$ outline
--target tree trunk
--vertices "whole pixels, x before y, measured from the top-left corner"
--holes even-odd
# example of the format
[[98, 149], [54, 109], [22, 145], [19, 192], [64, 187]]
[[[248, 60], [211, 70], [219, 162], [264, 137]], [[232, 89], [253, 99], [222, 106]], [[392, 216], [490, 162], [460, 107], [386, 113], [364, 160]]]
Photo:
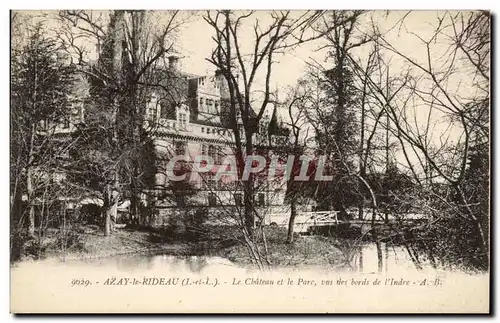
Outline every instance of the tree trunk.
[[35, 228], [35, 210], [33, 202], [34, 196], [33, 180], [32, 175], [33, 177], [33, 169], [32, 164], [34, 159], [33, 154], [34, 143], [36, 130], [36, 125], [32, 125], [31, 129], [30, 140], [30, 147], [28, 157], [28, 164], [26, 168], [26, 179], [27, 197], [29, 217], [28, 218], [28, 233], [30, 236], [34, 236]]
[[11, 224], [18, 223], [18, 228], [21, 229], [20, 224], [22, 223], [21, 219], [22, 219], [23, 204], [22, 197], [22, 191], [20, 187], [16, 187], [14, 194], [14, 199], [12, 204], [11, 217]]
[[253, 241], [255, 220], [254, 213], [254, 204], [253, 197], [254, 193], [253, 184], [253, 180], [250, 180], [254, 177], [250, 173], [249, 180], [244, 183], [245, 190], [244, 195], [245, 202], [244, 213], [245, 226], [251, 240]]
[[371, 228], [372, 236], [376, 244], [377, 251], [378, 267], [378, 271], [381, 272], [383, 268], [383, 258], [382, 251], [378, 235], [378, 230], [375, 225], [375, 221], [377, 216], [378, 208], [376, 197], [376, 196], [373, 190], [369, 184], [362, 176], [358, 175], [358, 179], [363, 182], [365, 186], [369, 191], [371, 196], [373, 205], [372, 210]]
[[[360, 134], [360, 139], [359, 156], [359, 168], [360, 176], [364, 178], [366, 174], [365, 170], [366, 166], [364, 162], [364, 158], [365, 152], [364, 153], [365, 131], [365, 125], [366, 109], [365, 109], [367, 90], [367, 79], [365, 78], [363, 82], [363, 88], [361, 106]], [[362, 188], [364, 185], [362, 181], [358, 178], [359, 201], [358, 202], [358, 219], [363, 221], [364, 213], [363, 215], [364, 200], [364, 196]], [[370, 65], [369, 60], [365, 71], [368, 72]], [[368, 155], [369, 151], [366, 151], [367, 156]], [[360, 254], [361, 259], [362, 261], [362, 254]]]
[[374, 239], [375, 239], [377, 251], [378, 267], [378, 271], [379, 273], [383, 271], [383, 256], [382, 251], [381, 244], [378, 238], [377, 228], [373, 228]]
[[455, 185], [455, 189], [459, 196], [466, 209], [470, 219], [477, 230], [479, 235], [480, 243], [484, 253], [488, 255], [489, 249], [489, 240], [486, 236], [481, 222], [474, 213], [470, 207], [463, 191], [460, 185]]
[[118, 185], [119, 187], [118, 179], [118, 175], [116, 171], [115, 171], [113, 184], [112, 186], [111, 195], [110, 216], [110, 230], [111, 232], [115, 231], [115, 226], [117, 219], [118, 199]]
[[358, 218], [359, 220], [363, 220], [364, 216], [363, 209], [363, 203], [364, 205], [362, 198], [362, 196], [359, 202], [358, 200]]
[[139, 213], [138, 206], [140, 199], [138, 196], [135, 183], [135, 178], [132, 178], [130, 190], [130, 198], [129, 217], [128, 221], [130, 224], [135, 223], [136, 223], [138, 218], [139, 218]]
[[[250, 173], [247, 181], [244, 182], [244, 192], [245, 206], [244, 208], [245, 226], [251, 240], [253, 241], [254, 237], [255, 218], [254, 199], [254, 174]], [[252, 141], [253, 134], [247, 134], [246, 143], [246, 157], [252, 155], [253, 151], [253, 139]], [[242, 164], [245, 165], [246, 163]]]
[[104, 215], [105, 217], [104, 222], [104, 235], [109, 237], [110, 233], [111, 221], [111, 191], [109, 183], [106, 187], [105, 191], [104, 206], [103, 204], [104, 210]]
[[32, 179], [32, 168], [28, 165], [27, 172], [27, 190], [28, 212], [28, 233], [30, 236], [34, 236], [35, 230], [35, 210], [33, 202], [34, 194]]
[[[362, 187], [365, 186], [362, 180], [358, 178], [358, 186], [360, 193], [360, 197], [358, 201], [358, 218], [359, 220], [363, 220], [364, 218], [364, 196], [362, 192]], [[365, 177], [366, 173], [364, 166], [363, 166], [361, 167], [360, 168], [360, 175], [363, 179]]]
[[363, 252], [363, 248], [361, 245], [359, 248], [359, 272], [363, 272], [364, 268]]
[[294, 224], [297, 212], [296, 201], [297, 200], [293, 199], [291, 201], [291, 212], [288, 227], [287, 240], [285, 241], [289, 244], [293, 243], [294, 231]]
[[[114, 229], [114, 224], [116, 221], [117, 213], [118, 199], [112, 185], [108, 184], [105, 189], [104, 210], [105, 214], [104, 225], [104, 232], [105, 236], [109, 236]], [[115, 180], [116, 182], [116, 177]]]
[[134, 166], [131, 180], [130, 195], [130, 205], [129, 209], [130, 213], [129, 223], [138, 223], [141, 216], [141, 207], [142, 203], [140, 193], [141, 192], [140, 185], [140, 181], [138, 180], [139, 176], [139, 167], [138, 165], [139, 161], [133, 160]]

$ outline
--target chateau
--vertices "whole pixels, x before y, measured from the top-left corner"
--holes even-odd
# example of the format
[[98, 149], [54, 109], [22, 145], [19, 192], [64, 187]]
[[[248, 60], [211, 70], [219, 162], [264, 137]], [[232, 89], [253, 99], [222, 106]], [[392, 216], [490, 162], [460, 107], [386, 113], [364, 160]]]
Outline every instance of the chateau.
[[[180, 59], [178, 55], [167, 52], [151, 70], [157, 83], [147, 87], [147, 94], [139, 109], [144, 112], [143, 132], [146, 136], [152, 158], [147, 158], [147, 165], [140, 166], [148, 168], [148, 178], [141, 183], [139, 205], [137, 211], [141, 214], [140, 220], [150, 225], [163, 225], [173, 215], [183, 212], [199, 212], [218, 216], [223, 213], [234, 214], [245, 201], [241, 183], [237, 180], [217, 180], [213, 174], [220, 167], [226, 156], [234, 156], [235, 141], [233, 128], [229, 123], [229, 91], [223, 76], [216, 71], [213, 75], [200, 76], [186, 73], [180, 69]], [[274, 95], [272, 100], [268, 103], [253, 138], [254, 147], [259, 154], [268, 156], [287, 144], [289, 133], [280, 120], [278, 99]], [[131, 64], [129, 54], [124, 46], [125, 39], [123, 13], [118, 11], [110, 22], [109, 28], [113, 29], [107, 42], [98, 51], [110, 50], [111, 54], [102, 55], [109, 69], [118, 71]], [[285, 212], [286, 184], [257, 179], [254, 189], [254, 203], [259, 209], [258, 214]], [[213, 172], [202, 175], [190, 172], [189, 180], [181, 182], [170, 182], [167, 175], [167, 163], [173, 156], [188, 156], [191, 160], [200, 155], [212, 157], [214, 164]], [[85, 100], [91, 95], [87, 87], [76, 85], [74, 93], [75, 101], [71, 115], [57, 126], [57, 133], [66, 136], [77, 129], [76, 125], [86, 121]], [[125, 216], [130, 210], [130, 196], [121, 196], [119, 209]], [[241, 116], [237, 115], [238, 127], [241, 142], [245, 142], [245, 133], [242, 127]], [[99, 199], [93, 197], [76, 203], [103, 203]], [[188, 163], [181, 166], [188, 169], [192, 166]], [[255, 117], [255, 111], [250, 109], [251, 117]]]
[[[229, 93], [223, 77], [219, 72], [209, 76], [200, 76], [184, 73], [178, 69], [179, 57], [172, 55], [169, 59], [169, 65], [165, 71], [169, 76], [162, 90], [153, 92], [147, 106], [144, 128], [151, 134], [157, 158], [155, 182], [156, 198], [148, 203], [154, 203], [159, 215], [152, 222], [157, 223], [162, 221], [170, 214], [178, 212], [179, 207], [185, 209], [202, 207], [213, 215], [226, 212], [238, 212], [238, 207], [242, 206], [244, 198], [240, 183], [234, 179], [217, 180], [214, 173], [220, 167], [226, 156], [234, 156], [235, 141], [234, 131], [230, 129], [227, 116], [229, 112], [226, 104], [229, 99]], [[166, 172], [166, 165], [172, 156], [187, 156], [191, 161], [200, 155], [212, 157], [214, 164], [213, 173], [202, 177], [199, 173], [190, 172], [188, 180], [184, 183], [189, 189], [177, 195], [175, 199], [164, 199], [158, 198], [165, 189], [175, 190], [176, 183], [169, 182]], [[274, 148], [285, 145], [288, 140], [288, 131], [280, 124], [277, 103], [273, 102], [268, 105], [257, 132], [254, 136], [255, 148], [271, 155]], [[286, 209], [284, 202], [286, 187], [283, 183], [264, 181], [256, 183], [255, 203], [261, 210], [258, 214], [282, 212]], [[245, 134], [240, 120], [239, 125], [240, 135], [244, 143]], [[166, 96], [165, 90], [171, 90]]]
[[[154, 178], [150, 180], [149, 187], [142, 189], [140, 208], [142, 215], [140, 219], [150, 225], [163, 225], [174, 215], [184, 212], [202, 212], [219, 218], [224, 215], [240, 212], [239, 207], [244, 205], [244, 197], [241, 182], [227, 177], [218, 180], [214, 176], [226, 157], [234, 155], [235, 143], [234, 132], [229, 125], [227, 104], [230, 95], [222, 75], [218, 73], [208, 76], [202, 76], [185, 73], [179, 69], [179, 58], [172, 54], [168, 59], [168, 65], [158, 71], [163, 86], [154, 88], [148, 96], [145, 112], [143, 129], [152, 144], [154, 160], [151, 166], [155, 172]], [[279, 113], [279, 107], [275, 100], [268, 104], [253, 140], [255, 149], [263, 155], [271, 156], [276, 148], [284, 147], [288, 141], [288, 130], [283, 125]], [[256, 179], [254, 193], [255, 204], [260, 217], [270, 213], [282, 213], [288, 210], [285, 201], [286, 185], [282, 182]], [[173, 156], [185, 156], [192, 161], [199, 155], [212, 157], [214, 166], [212, 171], [202, 175], [191, 171], [184, 182], [170, 182], [167, 175], [167, 164]], [[71, 114], [55, 127], [58, 136], [67, 136], [77, 128], [77, 124], [85, 121], [85, 98], [89, 96], [86, 87], [77, 85], [74, 91], [75, 98]], [[119, 211], [126, 216], [130, 203], [126, 197], [121, 197]], [[85, 198], [75, 204], [102, 204], [99, 198]], [[240, 117], [239, 125], [241, 141], [246, 141]], [[83, 79], [76, 83], [85, 83]], [[63, 179], [66, 174], [59, 174]], [[187, 169], [191, 167], [188, 162]]]

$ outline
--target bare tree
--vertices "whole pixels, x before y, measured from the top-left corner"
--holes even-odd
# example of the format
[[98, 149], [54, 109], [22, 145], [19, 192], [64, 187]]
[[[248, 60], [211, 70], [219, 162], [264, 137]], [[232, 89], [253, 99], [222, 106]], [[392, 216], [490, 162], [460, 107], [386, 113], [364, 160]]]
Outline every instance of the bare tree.
[[35, 184], [38, 169], [45, 169], [50, 177], [54, 172], [54, 160], [67, 149], [67, 145], [58, 145], [54, 135], [62, 123], [69, 123], [68, 116], [71, 110], [71, 103], [70, 94], [74, 78], [74, 69], [72, 65], [65, 62], [63, 53], [55, 40], [44, 35], [43, 23], [39, 23], [34, 26], [27, 26], [27, 42], [13, 51], [11, 82], [11, 95], [12, 107], [11, 132], [13, 143], [11, 154], [13, 169], [13, 202], [11, 206], [12, 214], [22, 227], [25, 217], [21, 216], [23, 195], [26, 199], [28, 206], [28, 231], [32, 236], [35, 231], [35, 208], [34, 204], [37, 188]]
[[[375, 26], [373, 41], [384, 51], [405, 64], [406, 68], [400, 71], [400, 85], [394, 84], [383, 86], [350, 56], [357, 74], [366, 77], [368, 88], [373, 98], [379, 102], [390, 122], [388, 129], [399, 141], [407, 166], [414, 179], [422, 188], [427, 187], [434, 201], [441, 201], [443, 207], [449, 207], [472, 226], [478, 245], [479, 258], [487, 259], [488, 245], [487, 226], [488, 216], [477, 212], [465, 192], [466, 180], [471, 158], [471, 149], [472, 143], [488, 142], [489, 76], [485, 71], [489, 71], [489, 14], [484, 12], [441, 12], [436, 14], [433, 33], [424, 37], [410, 31], [420, 52], [424, 54], [419, 57], [403, 51], [381, 31]], [[429, 211], [438, 217], [433, 223], [442, 219], [443, 213], [429, 205]], [[408, 14], [397, 23], [404, 28]], [[440, 124], [440, 120], [448, 120], [448, 125], [445, 129]], [[443, 190], [443, 183], [454, 192], [451, 199], [449, 189]], [[387, 70], [389, 62], [378, 62]]]
[[[207, 13], [205, 20], [214, 30], [215, 34], [213, 38], [216, 46], [208, 60], [215, 66], [225, 79], [228, 88], [226, 98], [231, 128], [235, 136], [236, 148], [236, 156], [241, 159], [245, 155], [253, 155], [253, 140], [261, 119], [272, 97], [271, 88], [273, 66], [278, 56], [283, 50], [320, 37], [311, 27], [324, 13], [319, 11], [298, 13], [298, 16], [289, 11], [272, 11], [266, 18], [252, 11], [245, 12], [217, 11]], [[246, 221], [245, 230], [249, 236], [253, 236], [254, 220], [253, 201], [253, 174], [245, 184], [245, 215]], [[241, 30], [244, 24], [253, 24], [253, 40], [248, 39], [248, 35], [245, 35], [245, 44], [251, 44], [247, 54], [242, 45]], [[258, 89], [257, 74], [263, 75], [263, 84]], [[260, 103], [256, 103], [256, 92], [261, 94]], [[241, 120], [243, 136], [238, 128], [239, 120]], [[248, 21], [254, 17], [253, 23]], [[243, 166], [242, 159], [239, 164]]]
[[[146, 115], [146, 106], [150, 99], [153, 86], [160, 84], [158, 69], [164, 65], [166, 53], [172, 51], [176, 32], [184, 21], [177, 11], [168, 11], [152, 17], [157, 13], [131, 10], [103, 13], [78, 10], [62, 11], [59, 16], [65, 28], [60, 30], [58, 35], [79, 67], [81, 72], [88, 76], [98, 105], [102, 108], [110, 107], [109, 145], [106, 147], [113, 161], [112, 167], [106, 176], [106, 184], [103, 193], [107, 205], [106, 210], [105, 233], [109, 234], [112, 217], [116, 217], [116, 209], [121, 190], [128, 190], [132, 205], [132, 217], [136, 217], [141, 178], [140, 164], [141, 152], [144, 141], [148, 136], [143, 132]], [[97, 52], [97, 60], [92, 60], [91, 54]], [[95, 50], [88, 48], [88, 42], [95, 46]], [[162, 24], [156, 24], [156, 20], [160, 20]], [[81, 38], [88, 41], [82, 43]]]
[[286, 199], [290, 205], [290, 217], [288, 222], [287, 243], [293, 243], [294, 235], [294, 226], [297, 213], [297, 206], [302, 200], [312, 196], [316, 185], [311, 181], [296, 181], [296, 178], [299, 174], [301, 167], [301, 163], [298, 158], [307, 151], [313, 138], [309, 136], [310, 127], [308, 125], [307, 114], [306, 110], [309, 103], [310, 95], [307, 80], [299, 80], [297, 85], [289, 90], [285, 103], [285, 108], [287, 109], [289, 122], [284, 123], [290, 130], [289, 140], [290, 144], [283, 148], [283, 152], [288, 153], [288, 156], [294, 156], [294, 164], [286, 184]]

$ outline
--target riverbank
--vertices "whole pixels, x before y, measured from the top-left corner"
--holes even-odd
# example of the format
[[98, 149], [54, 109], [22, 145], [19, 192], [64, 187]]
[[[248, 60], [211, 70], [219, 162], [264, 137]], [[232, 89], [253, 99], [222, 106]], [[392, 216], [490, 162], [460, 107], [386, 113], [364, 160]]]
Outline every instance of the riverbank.
[[158, 238], [158, 233], [150, 230], [136, 229], [117, 229], [109, 236], [104, 236], [101, 229], [96, 226], [88, 225], [90, 226], [81, 226], [74, 228], [71, 234], [62, 237], [58, 231], [53, 232], [49, 231], [43, 239], [36, 239], [26, 249], [20, 260], [36, 260], [40, 259], [65, 261], [70, 260], [78, 260], [103, 258], [122, 255], [145, 253], [166, 253], [174, 255], [189, 255], [191, 252], [189, 244], [183, 243], [168, 243]]
[[[65, 261], [103, 258], [122, 255], [145, 253], [160, 253], [179, 256], [200, 255], [218, 256], [228, 259], [237, 265], [248, 266], [253, 263], [246, 247], [235, 239], [223, 239], [220, 231], [224, 231], [224, 236], [232, 236], [227, 231], [232, 229], [222, 228], [210, 233], [210, 239], [193, 242], [188, 242], [166, 236], [164, 231], [141, 228], [127, 228], [117, 229], [107, 238], [97, 226], [82, 226], [72, 230], [70, 235], [61, 238], [58, 232], [51, 232], [37, 242], [36, 250], [32, 246], [29, 253], [25, 253], [19, 261], [40, 259]], [[267, 258], [273, 267], [318, 266], [336, 266], [342, 263], [343, 255], [340, 249], [335, 247], [330, 239], [319, 236], [304, 236], [296, 235], [294, 244], [286, 244], [286, 228], [265, 227], [266, 245], [261, 244], [259, 247], [263, 250], [267, 247]]]
[[[267, 258], [272, 267], [342, 267], [344, 257], [341, 250], [335, 246], [333, 239], [320, 236], [303, 236], [296, 234], [294, 237], [294, 241], [291, 245], [286, 243], [286, 237], [287, 233], [285, 228], [273, 227], [265, 227], [266, 240], [266, 244], [261, 243], [258, 247], [262, 250], [267, 250]], [[252, 259], [246, 247], [242, 244], [238, 244], [233, 246], [219, 250], [217, 255], [228, 259], [233, 262], [247, 266], [252, 264]]]

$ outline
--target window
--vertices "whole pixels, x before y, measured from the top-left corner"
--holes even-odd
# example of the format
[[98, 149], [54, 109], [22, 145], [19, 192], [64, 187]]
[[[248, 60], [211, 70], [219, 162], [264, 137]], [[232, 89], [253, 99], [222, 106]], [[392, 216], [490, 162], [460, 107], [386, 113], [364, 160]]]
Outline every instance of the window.
[[186, 196], [182, 195], [175, 195], [175, 201], [178, 207], [185, 207], [186, 205]]
[[72, 117], [74, 124], [77, 124], [83, 122], [82, 114], [83, 104], [83, 103], [79, 104], [74, 108], [74, 109], [72, 113]]
[[214, 175], [211, 175], [207, 177], [207, 186], [209, 190], [217, 190], [218, 188], [218, 182], [215, 177]]
[[265, 194], [263, 193], [258, 193], [258, 194], [257, 198], [258, 196], [257, 205], [260, 206], [264, 206], [265, 204]]
[[216, 178], [215, 173], [209, 172], [204, 173], [200, 174], [201, 178], [201, 183], [202, 183], [201, 187], [206, 190], [210, 192], [217, 191], [219, 188], [219, 182]]
[[202, 134], [203, 133], [205, 132], [205, 128], [203, 126], [201, 129]]
[[217, 198], [215, 193], [209, 193], [208, 196], [208, 205], [211, 206], [216, 206], [217, 204]]
[[175, 142], [175, 154], [177, 155], [181, 155], [181, 156], [185, 155], [186, 149], [186, 144], [187, 143], [178, 141], [179, 142]]
[[217, 101], [215, 101], [215, 106], [214, 110], [217, 115], [219, 112], [219, 102]]
[[63, 127], [64, 129], [68, 129], [70, 126], [70, 120], [69, 116], [65, 116], [67, 117], [64, 117], [62, 121], [63, 121]]
[[200, 109], [198, 109], [202, 112], [205, 112], [205, 102], [204, 98], [200, 98]]
[[205, 100], [207, 101], [207, 107], [208, 113], [212, 114], [214, 113], [213, 110], [213, 100], [209, 99]]
[[160, 103], [160, 118], [164, 119], [168, 119], [175, 120], [175, 104], [167, 102], [164, 100], [163, 99]]
[[187, 117], [186, 113], [180, 112], [179, 115], [179, 121], [180, 127], [185, 129], [187, 124]]
[[210, 145], [208, 148], [208, 156], [209, 156], [213, 159], [215, 164], [218, 164], [219, 160], [218, 156], [217, 147]]
[[156, 119], [157, 110], [157, 106], [156, 103], [153, 103], [149, 102], [147, 108], [147, 120], [152, 121], [154, 122]]
[[237, 206], [242, 206], [243, 204], [243, 195], [240, 193], [236, 193], [234, 194], [235, 204]]

